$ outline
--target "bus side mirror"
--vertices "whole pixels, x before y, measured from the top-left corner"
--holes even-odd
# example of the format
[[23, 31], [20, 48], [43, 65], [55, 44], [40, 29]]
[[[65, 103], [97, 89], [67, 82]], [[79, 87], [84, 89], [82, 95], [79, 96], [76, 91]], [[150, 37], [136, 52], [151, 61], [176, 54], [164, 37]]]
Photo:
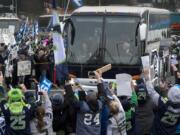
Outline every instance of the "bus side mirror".
[[141, 23], [139, 27], [140, 33], [140, 40], [142, 41], [146, 40], [147, 34], [147, 24], [143, 23], [142, 24]]

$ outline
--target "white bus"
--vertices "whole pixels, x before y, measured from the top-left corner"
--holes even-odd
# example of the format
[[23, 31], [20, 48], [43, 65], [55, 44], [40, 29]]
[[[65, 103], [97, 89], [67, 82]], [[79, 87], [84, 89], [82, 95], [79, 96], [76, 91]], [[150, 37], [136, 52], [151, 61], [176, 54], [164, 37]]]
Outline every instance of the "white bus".
[[113, 68], [112, 70], [104, 74], [107, 78], [115, 78], [115, 74], [123, 72], [129, 73], [133, 75], [141, 73], [141, 57], [147, 54], [150, 55], [151, 63], [157, 71], [156, 72], [155, 76], [160, 73], [159, 58], [160, 40], [167, 38], [168, 34], [170, 21], [169, 19], [170, 13], [168, 10], [155, 8], [143, 7], [116, 6], [85, 6], [80, 8], [79, 8], [72, 13], [71, 18], [67, 21], [65, 29], [65, 33], [67, 33], [67, 40], [68, 44], [67, 51], [67, 62], [70, 73], [71, 71], [79, 77], [87, 77], [87, 72], [95, 69], [103, 65], [111, 63]]
[[7, 28], [8, 30], [9, 26], [14, 26], [15, 28], [15, 32], [19, 30], [20, 22], [19, 18], [15, 15], [11, 13], [3, 13], [5, 14], [0, 14], [0, 29], [6, 31]]

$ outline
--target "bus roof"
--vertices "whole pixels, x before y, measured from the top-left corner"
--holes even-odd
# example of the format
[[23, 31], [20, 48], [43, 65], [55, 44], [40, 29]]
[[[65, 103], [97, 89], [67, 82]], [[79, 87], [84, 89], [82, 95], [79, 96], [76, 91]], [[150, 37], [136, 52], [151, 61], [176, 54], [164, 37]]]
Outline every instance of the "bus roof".
[[16, 14], [10, 13], [1, 13], [0, 15], [0, 19], [3, 20], [19, 20], [19, 19]]
[[77, 9], [73, 12], [73, 14], [86, 13], [97, 13], [95, 14], [100, 13], [121, 13], [125, 14], [127, 13], [140, 15], [144, 13], [144, 12], [148, 10], [148, 11], [161, 14], [162, 12], [162, 14], [165, 13], [170, 13], [170, 11], [165, 9], [154, 8], [148, 7], [142, 7], [126, 6], [85, 6], [81, 7]]
[[[38, 17], [43, 18], [49, 17], [47, 18], [52, 17], [52, 14], [44, 14], [46, 15], [41, 15]], [[64, 14], [66, 15], [62, 14], [59, 14], [59, 17], [65, 17], [63, 16], [67, 17], [71, 15], [69, 14]]]
[[19, 18], [13, 17], [15, 18], [4, 17], [0, 17], [0, 20], [19, 20]]

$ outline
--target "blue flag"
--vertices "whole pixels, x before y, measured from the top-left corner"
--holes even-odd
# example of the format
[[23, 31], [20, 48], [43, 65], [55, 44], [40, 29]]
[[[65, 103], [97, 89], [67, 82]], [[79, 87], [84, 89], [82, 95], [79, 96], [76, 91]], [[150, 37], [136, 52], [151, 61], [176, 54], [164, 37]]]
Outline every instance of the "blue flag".
[[55, 9], [56, 9], [57, 5], [56, 4], [56, 0], [52, 0], [52, 8]]
[[52, 86], [52, 82], [45, 78], [40, 84], [40, 89], [42, 90], [46, 90], [44, 91], [50, 92]]
[[82, 0], [72, 0], [73, 4], [75, 7], [79, 7], [83, 6], [83, 4]]

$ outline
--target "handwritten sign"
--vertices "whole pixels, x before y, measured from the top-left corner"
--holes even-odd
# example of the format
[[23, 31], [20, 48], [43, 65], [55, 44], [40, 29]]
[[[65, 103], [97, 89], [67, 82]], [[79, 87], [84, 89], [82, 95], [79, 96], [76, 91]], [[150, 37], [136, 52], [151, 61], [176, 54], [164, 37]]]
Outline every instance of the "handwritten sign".
[[32, 74], [31, 73], [31, 61], [19, 61], [18, 64], [18, 76], [23, 76]]
[[131, 86], [132, 76], [128, 74], [124, 73], [122, 74], [117, 74], [116, 76], [117, 90], [117, 95], [120, 96], [132, 96], [132, 90]]

